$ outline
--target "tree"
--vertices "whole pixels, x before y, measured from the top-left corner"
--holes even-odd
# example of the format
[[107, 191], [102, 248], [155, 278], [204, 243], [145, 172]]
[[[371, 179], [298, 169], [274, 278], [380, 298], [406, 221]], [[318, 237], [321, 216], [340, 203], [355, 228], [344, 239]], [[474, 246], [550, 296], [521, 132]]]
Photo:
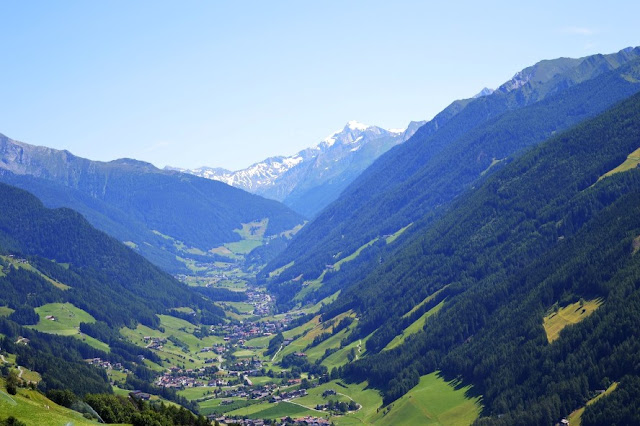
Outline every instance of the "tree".
[[15, 370], [11, 370], [8, 375], [6, 380], [6, 384], [7, 392], [12, 395], [16, 395], [17, 391], [17, 387], [19, 386], [20, 382], [20, 380]]

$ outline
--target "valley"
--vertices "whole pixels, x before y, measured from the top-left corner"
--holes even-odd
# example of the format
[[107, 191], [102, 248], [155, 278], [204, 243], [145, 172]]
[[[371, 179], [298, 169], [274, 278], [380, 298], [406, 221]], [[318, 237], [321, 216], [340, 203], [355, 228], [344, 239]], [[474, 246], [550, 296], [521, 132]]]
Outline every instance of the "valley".
[[[207, 425], [529, 425], [635, 423], [640, 420], [640, 164], [640, 48], [629, 48], [608, 55], [544, 60], [524, 69], [494, 91], [486, 89], [473, 98], [456, 100], [429, 121], [398, 132], [352, 121], [316, 146], [289, 157], [274, 157], [237, 172], [218, 169], [180, 171], [130, 159], [99, 162], [0, 136], [0, 426], [11, 415], [28, 424], [40, 424]], [[284, 202], [250, 194], [220, 180]]]

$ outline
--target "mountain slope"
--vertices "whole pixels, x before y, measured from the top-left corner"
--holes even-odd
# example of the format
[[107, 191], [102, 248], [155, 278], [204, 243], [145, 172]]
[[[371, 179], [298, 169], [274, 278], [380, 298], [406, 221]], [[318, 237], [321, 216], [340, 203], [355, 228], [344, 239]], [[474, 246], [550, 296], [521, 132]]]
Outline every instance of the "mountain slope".
[[[551, 139], [516, 160], [453, 203], [453, 207], [429, 228], [368, 274], [367, 278], [344, 291], [333, 305], [325, 309], [323, 321], [341, 312], [355, 310], [360, 320], [351, 342], [374, 333], [366, 340], [367, 354], [374, 354], [347, 365], [341, 373], [350, 379], [368, 382], [384, 390], [387, 404], [416, 385], [420, 376], [439, 370], [472, 384], [482, 396], [485, 409], [483, 424], [552, 424], [584, 404], [609, 381], [617, 381], [628, 375], [639, 376], [640, 343], [633, 330], [640, 325], [640, 261], [636, 242], [640, 233], [640, 169], [636, 168], [598, 180], [621, 163], [640, 146], [640, 95], [636, 95], [600, 116]], [[562, 331], [559, 338], [550, 343], [543, 327], [543, 318], [553, 313], [553, 307], [598, 298], [602, 304], [590, 316]], [[444, 300], [442, 309], [427, 320], [424, 329], [393, 350], [380, 350], [422, 313]], [[407, 312], [440, 289], [436, 297], [403, 319]]]
[[[130, 325], [140, 322], [155, 327], [159, 322], [155, 315], [173, 307], [191, 306], [206, 309], [214, 316], [223, 317], [223, 312], [212, 304], [208, 304], [185, 285], [177, 281], [119, 242], [94, 228], [78, 213], [69, 209], [47, 209], [37, 198], [23, 190], [0, 183], [0, 247], [5, 255], [11, 253], [28, 258], [30, 263], [52, 280], [65, 284], [70, 289], [62, 290], [46, 282], [40, 275], [11, 268], [5, 278], [7, 286], [0, 299], [14, 309], [17, 300], [31, 305], [40, 303], [39, 298], [47, 298], [51, 301], [70, 302], [102, 321], [116, 325]], [[26, 283], [35, 284], [41, 283], [34, 300], [25, 299]], [[25, 274], [24, 280], [18, 276]]]
[[410, 138], [424, 122], [411, 122], [407, 129], [390, 131], [374, 126], [370, 126], [350, 120], [342, 129], [335, 132], [317, 145], [301, 151], [290, 157], [272, 157], [242, 170], [232, 172], [224, 169], [205, 167], [193, 170], [172, 169], [220, 181], [228, 184], [271, 199], [281, 201], [294, 210], [308, 217], [312, 217], [329, 203], [337, 198], [341, 191], [377, 158], [394, 146]]
[[269, 218], [266, 235], [276, 235], [301, 223], [302, 218], [281, 204], [245, 192], [221, 183], [179, 173], [160, 170], [147, 163], [124, 159], [106, 163], [87, 160], [63, 151], [21, 143], [0, 135], [0, 180], [32, 192], [50, 207], [70, 207], [80, 212], [94, 225], [123, 241], [129, 241], [144, 255], [167, 270], [177, 271], [185, 267], [175, 259], [179, 252], [167, 236], [205, 252], [226, 242], [232, 242], [241, 239], [234, 229], [242, 229], [242, 224]]
[[[339, 199], [328, 207], [310, 224], [301, 231], [291, 245], [265, 269], [263, 276], [295, 260], [295, 264], [273, 279], [275, 286], [286, 287], [288, 282], [302, 274], [305, 279], [313, 279], [321, 275], [325, 266], [348, 255], [367, 242], [384, 235], [393, 233], [416, 221], [405, 234], [405, 237], [422, 229], [444, 212], [451, 201], [479, 181], [487, 177], [528, 147], [544, 140], [554, 133], [595, 115], [639, 90], [640, 63], [632, 61], [611, 71], [605, 71], [638, 56], [640, 48], [606, 56], [600, 55], [579, 60], [545, 61], [521, 74], [529, 76], [525, 84], [520, 76], [489, 95], [477, 99], [456, 102], [421, 128], [411, 139], [382, 156], [347, 188]], [[550, 80], [543, 80], [541, 76], [554, 75]]]

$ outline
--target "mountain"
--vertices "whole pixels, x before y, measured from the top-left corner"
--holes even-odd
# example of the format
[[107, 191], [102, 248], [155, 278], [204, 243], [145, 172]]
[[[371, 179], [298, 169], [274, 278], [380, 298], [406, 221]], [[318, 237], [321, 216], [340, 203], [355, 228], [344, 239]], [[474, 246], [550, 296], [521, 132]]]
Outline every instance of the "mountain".
[[[606, 403], [586, 407], [585, 420], [603, 419], [607, 406], [616, 417], [637, 413], [640, 345], [635, 329], [640, 326], [640, 171], [637, 154], [640, 144], [640, 95], [635, 95], [604, 113], [538, 145], [456, 199], [446, 213], [367, 273], [366, 277], [343, 291], [335, 302], [324, 309], [323, 321], [329, 321], [342, 312], [354, 312], [360, 321], [344, 343], [366, 341], [366, 357], [345, 365], [340, 373], [350, 381], [364, 381], [384, 391], [385, 403], [390, 403], [418, 384], [419, 377], [436, 371], [463, 384], [471, 384], [484, 403], [481, 424], [554, 424], [616, 381], [621, 383], [616, 397], [633, 405], [617, 411]], [[394, 349], [387, 345], [417, 320], [422, 325]]]
[[[263, 280], [269, 279], [272, 290], [282, 294], [281, 301], [289, 300], [305, 287], [305, 292], [295, 300], [318, 300], [348, 285], [373, 266], [380, 256], [393, 255], [388, 253], [366, 255], [369, 266], [357, 268], [353, 266], [336, 271], [326, 267], [355, 254], [366, 245], [402, 230], [404, 239], [427, 228], [445, 212], [454, 200], [534, 146], [556, 133], [596, 115], [640, 90], [640, 48], [609, 55], [601, 55], [573, 60], [544, 61], [519, 73], [491, 95], [455, 102], [418, 130], [412, 138], [383, 155], [348, 187], [341, 196], [300, 232], [297, 237], [260, 275]], [[307, 286], [322, 276], [322, 285]], [[357, 263], [366, 262], [358, 257]]]
[[424, 122], [411, 122], [405, 130], [386, 130], [376, 126], [370, 126], [351, 120], [342, 129], [338, 130], [315, 146], [308, 148], [288, 157], [272, 157], [239, 171], [231, 171], [219, 168], [204, 167], [192, 170], [169, 168], [202, 177], [221, 181], [231, 185], [268, 198], [280, 201], [299, 213], [307, 217], [313, 217], [324, 207], [337, 198], [344, 188], [350, 183], [380, 155], [411, 137]]
[[[20, 365], [40, 373], [43, 377], [39, 387], [43, 390], [62, 388], [70, 389], [79, 394], [111, 391], [105, 372], [88, 365], [84, 359], [99, 357], [125, 365], [142, 376], [146, 369], [131, 363], [140, 363], [138, 355], [159, 363], [159, 356], [123, 340], [117, 331], [124, 326], [135, 328], [139, 323], [155, 329], [160, 325], [158, 314], [168, 314], [171, 309], [189, 307], [197, 314], [193, 317], [207, 324], [223, 323], [225, 314], [222, 309], [178, 281], [115, 239], [96, 229], [78, 213], [66, 208], [48, 209], [36, 197], [21, 189], [0, 183], [0, 306], [12, 313], [6, 318], [0, 316], [1, 348], [15, 354]], [[45, 320], [53, 324], [76, 321], [71, 331], [60, 332], [56, 325], [31, 327], [43, 320], [33, 309], [45, 306], [60, 307], [60, 317], [52, 317]], [[29, 339], [22, 344], [20, 338]]]
[[242, 229], [242, 224], [268, 219], [265, 236], [274, 236], [293, 228], [303, 222], [303, 218], [280, 203], [250, 194], [222, 183], [180, 173], [157, 169], [151, 164], [129, 159], [124, 159], [108, 162], [99, 162], [77, 157], [67, 151], [29, 145], [0, 135], [0, 181], [28, 190], [37, 196], [49, 207], [69, 207], [83, 214], [91, 224], [133, 247], [153, 262], [172, 272], [184, 271], [186, 266], [175, 257], [194, 256], [195, 251], [206, 255], [208, 251], [225, 243], [241, 240], [235, 230]]
[[[32, 279], [35, 284], [45, 283], [44, 288], [34, 292], [38, 298], [54, 297], [48, 301], [69, 302], [87, 311], [97, 319], [115, 325], [132, 325], [138, 322], [154, 327], [159, 323], [155, 314], [164, 312], [174, 307], [191, 306], [195, 308], [206, 307], [221, 319], [225, 314], [213, 304], [207, 305], [200, 296], [115, 239], [96, 229], [78, 213], [66, 208], [48, 209], [36, 197], [21, 189], [0, 183], [0, 247], [5, 255], [12, 254], [29, 260], [43, 275], [65, 285], [57, 287], [41, 279]], [[27, 288], [13, 286], [11, 290], [5, 289], [0, 304], [15, 307], [17, 303], [38, 304], [37, 300], [30, 301]], [[13, 273], [19, 274], [20, 269], [9, 268], [11, 277]]]

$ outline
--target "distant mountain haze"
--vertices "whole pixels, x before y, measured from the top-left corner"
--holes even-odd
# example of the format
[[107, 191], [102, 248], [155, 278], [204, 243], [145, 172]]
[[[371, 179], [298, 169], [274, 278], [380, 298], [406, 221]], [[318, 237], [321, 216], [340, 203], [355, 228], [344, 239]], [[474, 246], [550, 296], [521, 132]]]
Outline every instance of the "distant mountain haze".
[[355, 121], [349, 121], [346, 125], [329, 136], [316, 145], [301, 151], [291, 156], [280, 156], [272, 157], [241, 170], [231, 171], [221, 168], [204, 167], [192, 170], [166, 167], [170, 170], [176, 170], [206, 178], [220, 181], [256, 194], [279, 201], [306, 217], [313, 217], [328, 204], [336, 199], [349, 184], [378, 157], [393, 147], [409, 139], [425, 121], [411, 122], [406, 129], [394, 129], [388, 130], [375, 126], [366, 125]]

